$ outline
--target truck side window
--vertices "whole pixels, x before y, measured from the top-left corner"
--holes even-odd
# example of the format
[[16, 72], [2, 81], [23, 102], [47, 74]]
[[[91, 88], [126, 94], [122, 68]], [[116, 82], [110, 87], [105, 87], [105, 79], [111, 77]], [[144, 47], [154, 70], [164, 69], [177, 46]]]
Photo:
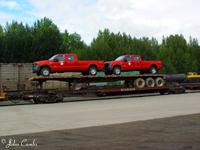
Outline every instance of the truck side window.
[[132, 61], [132, 59], [130, 55], [128, 55], [127, 57], [126, 55], [126, 59], [125, 57], [126, 61], [130, 62], [128, 61]]
[[68, 60], [70, 61], [74, 61], [74, 55], [68, 55]]
[[55, 58], [59, 61], [64, 61], [64, 59], [65, 61], [64, 56], [58, 56]]
[[138, 56], [134, 56], [134, 61], [139, 61], [139, 57]]

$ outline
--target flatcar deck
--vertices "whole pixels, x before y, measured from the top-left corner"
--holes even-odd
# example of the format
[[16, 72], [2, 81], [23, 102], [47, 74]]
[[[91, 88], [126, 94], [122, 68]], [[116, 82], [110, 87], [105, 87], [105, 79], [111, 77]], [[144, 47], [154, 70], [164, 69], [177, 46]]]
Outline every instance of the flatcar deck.
[[162, 77], [162, 78], [166, 75], [162, 74], [145, 74], [143, 75], [114, 75], [98, 76], [85, 76], [81, 75], [77, 76], [63, 76], [53, 75], [46, 77], [42, 76], [38, 76], [30, 78], [30, 81], [36, 81], [40, 82], [51, 81], [57, 81], [74, 82], [78, 83], [89, 82], [110, 82], [124, 80], [132, 80], [138, 78], [146, 78], [153, 77], [151, 78]]

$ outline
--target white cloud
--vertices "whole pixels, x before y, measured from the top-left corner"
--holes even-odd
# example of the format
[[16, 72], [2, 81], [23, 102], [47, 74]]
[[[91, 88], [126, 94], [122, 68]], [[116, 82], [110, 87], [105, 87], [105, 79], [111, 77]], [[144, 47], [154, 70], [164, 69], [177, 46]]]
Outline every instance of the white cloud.
[[0, 12], [0, 19], [2, 20], [6, 20], [11, 18], [10, 15], [9, 15], [5, 13]]
[[163, 35], [166, 36], [170, 34], [182, 34], [187, 37], [191, 36], [196, 37], [200, 40], [200, 22], [198, 19], [198, 14], [200, 14], [200, 8], [199, 10], [200, 1], [196, 0], [169, 0], [165, 1], [161, 0], [97, 0], [58, 0], [60, 1], [52, 0], [29, 0], [36, 9], [35, 15], [41, 18], [42, 17], [46, 16], [52, 19], [59, 26], [62, 31], [65, 29], [69, 30], [69, 32], [78, 32], [87, 43], [88, 43], [96, 36], [99, 29], [109, 28], [112, 32], [125, 32], [133, 36], [140, 37], [146, 36], [150, 37], [152, 36], [161, 39]]
[[0, 13], [0, 25], [5, 25], [6, 23], [7, 22], [9, 21], [7, 20], [13, 20], [15, 17], [13, 15], [1, 12]]
[[0, 0], [0, 7], [5, 7], [11, 9], [18, 9], [19, 8], [19, 4], [15, 1], [9, 0]]

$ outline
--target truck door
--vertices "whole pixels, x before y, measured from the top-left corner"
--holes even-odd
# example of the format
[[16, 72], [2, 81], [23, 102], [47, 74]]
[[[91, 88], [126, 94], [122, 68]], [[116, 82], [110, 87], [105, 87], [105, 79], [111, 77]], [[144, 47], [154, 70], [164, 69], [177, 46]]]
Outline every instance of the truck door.
[[53, 71], [58, 72], [62, 72], [63, 71], [64, 59], [65, 61], [64, 55], [57, 55], [53, 58], [53, 62], [51, 62], [51, 67]]
[[74, 55], [72, 54], [68, 54], [67, 56], [66, 54], [65, 68], [66, 71], [77, 71], [78, 63], [77, 65], [78, 62], [76, 60]]
[[130, 55], [126, 55], [124, 58], [123, 64], [122, 67], [124, 71], [128, 71], [131, 70], [132, 62], [132, 57]]
[[141, 61], [139, 56], [138, 55], [134, 55], [133, 54], [132, 59], [133, 60], [131, 66], [132, 70], [140, 70], [141, 66]]

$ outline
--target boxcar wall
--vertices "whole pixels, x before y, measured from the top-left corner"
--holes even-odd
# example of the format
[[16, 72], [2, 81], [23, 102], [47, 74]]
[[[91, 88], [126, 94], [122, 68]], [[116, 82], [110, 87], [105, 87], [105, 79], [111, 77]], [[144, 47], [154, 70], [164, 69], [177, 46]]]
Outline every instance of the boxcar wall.
[[[32, 73], [32, 63], [0, 63], [0, 87], [4, 87], [2, 88], [6, 91], [29, 90], [31, 90], [35, 88], [36, 88], [37, 84], [31, 83], [28, 79], [36, 75]], [[62, 89], [67, 87], [68, 85], [64, 82], [53, 81], [49, 81], [45, 83], [44, 82], [43, 88], [46, 89]], [[74, 73], [69, 73], [66, 75], [71, 75]], [[60, 74], [58, 75], [62, 75], [64, 74]]]

